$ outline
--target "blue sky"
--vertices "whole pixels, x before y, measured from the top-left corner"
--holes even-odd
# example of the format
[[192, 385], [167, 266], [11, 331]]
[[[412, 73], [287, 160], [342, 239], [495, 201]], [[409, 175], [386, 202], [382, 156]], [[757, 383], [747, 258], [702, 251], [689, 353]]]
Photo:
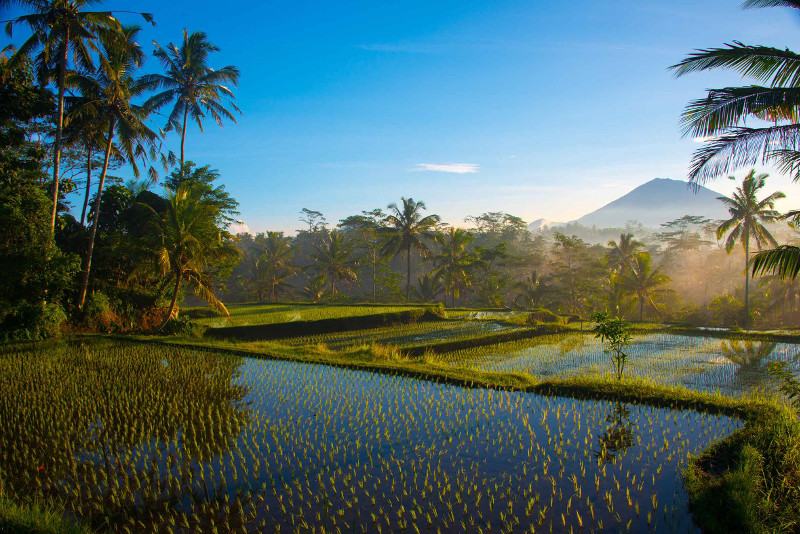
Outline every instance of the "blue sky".
[[[687, 101], [702, 96], [704, 88], [743, 84], [739, 76], [719, 71], [677, 79], [666, 69], [694, 49], [736, 41], [799, 49], [800, 14], [784, 9], [741, 10], [736, 0], [689, 1], [685, 0], [537, 2], [533, 1], [273, 2], [105, 1], [106, 8], [151, 11], [158, 26], [144, 28], [141, 42], [149, 53], [152, 40], [180, 42], [182, 29], [207, 31], [211, 41], [224, 49], [211, 57], [211, 66], [236, 65], [242, 72], [236, 100], [243, 113], [237, 124], [226, 123], [222, 130], [208, 120], [203, 134], [193, 127], [187, 136], [187, 158], [219, 169], [227, 187], [241, 204], [242, 219], [251, 231], [299, 229], [298, 214], [302, 207], [323, 211], [329, 222], [411, 196], [452, 224], [461, 225], [464, 217], [488, 211], [506, 211], [530, 221], [541, 217], [558, 221], [571, 220], [597, 208], [656, 176], [683, 179], [696, 143], [679, 135], [678, 118]], [[782, 189], [790, 197], [779, 208], [799, 207], [800, 187], [774, 175], [767, 189]], [[727, 194], [734, 184], [720, 178], [708, 186]], [[159, 68], [152, 57], [145, 70]], [[177, 150], [177, 135], [167, 143]]]

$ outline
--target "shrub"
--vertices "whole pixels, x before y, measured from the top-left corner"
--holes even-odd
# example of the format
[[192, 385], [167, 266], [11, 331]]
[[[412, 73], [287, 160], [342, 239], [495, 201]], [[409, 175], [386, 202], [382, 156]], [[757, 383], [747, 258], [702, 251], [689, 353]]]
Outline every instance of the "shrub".
[[205, 327], [191, 321], [188, 317], [184, 316], [182, 317], [170, 319], [158, 333], [166, 335], [171, 335], [198, 338], [202, 336], [205, 331]]
[[528, 313], [526, 322], [529, 324], [556, 323], [560, 322], [560, 317], [551, 311], [543, 308], [538, 308], [540, 309], [535, 309]]
[[61, 327], [66, 319], [66, 315], [62, 307], [56, 303], [32, 304], [22, 300], [11, 305], [0, 307], [0, 341], [40, 340], [57, 337], [61, 334]]

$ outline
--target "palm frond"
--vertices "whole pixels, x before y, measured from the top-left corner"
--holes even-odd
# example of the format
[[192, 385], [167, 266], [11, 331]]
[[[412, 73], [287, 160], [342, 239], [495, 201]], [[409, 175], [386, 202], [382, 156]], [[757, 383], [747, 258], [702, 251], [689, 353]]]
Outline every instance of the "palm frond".
[[800, 272], [800, 247], [788, 245], [783, 245], [770, 250], [764, 251], [755, 255], [752, 261], [752, 274], [755, 276], [769, 274], [780, 276], [781, 280], [789, 279], [794, 280]]
[[677, 78], [691, 73], [720, 68], [725, 68], [737, 71], [744, 76], [750, 77], [773, 86], [796, 86], [800, 84], [800, 55], [787, 49], [783, 50], [777, 48], [762, 46], [750, 46], [734, 40], [734, 44], [726, 44], [724, 48], [701, 49], [696, 51], [677, 64], [670, 67], [674, 71]]

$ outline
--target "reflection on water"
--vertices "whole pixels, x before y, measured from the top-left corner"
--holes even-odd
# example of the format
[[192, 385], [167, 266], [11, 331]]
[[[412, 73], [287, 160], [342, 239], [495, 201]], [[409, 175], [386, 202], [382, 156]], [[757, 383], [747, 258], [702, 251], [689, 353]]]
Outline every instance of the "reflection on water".
[[605, 419], [606, 425], [603, 431], [598, 437], [597, 441], [598, 443], [597, 448], [593, 450], [593, 456], [602, 464], [615, 461], [620, 454], [624, 454], [628, 449], [634, 445], [635, 429], [634, 425], [630, 422], [630, 410], [628, 406], [620, 402], [615, 402], [612, 411]]

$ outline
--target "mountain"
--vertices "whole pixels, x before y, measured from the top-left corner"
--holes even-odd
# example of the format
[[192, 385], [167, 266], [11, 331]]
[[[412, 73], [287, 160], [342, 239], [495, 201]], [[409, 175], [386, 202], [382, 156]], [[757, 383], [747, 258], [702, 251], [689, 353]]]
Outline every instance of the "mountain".
[[696, 190], [684, 181], [661, 178], [655, 178], [614, 201], [574, 221], [588, 227], [595, 226], [599, 228], [624, 227], [629, 221], [636, 221], [647, 228], [657, 228], [663, 223], [688, 215], [698, 215], [713, 219], [728, 219], [728, 212], [718, 198], [721, 194], [701, 186], [697, 186]]
[[528, 230], [532, 232], [543, 230], [546, 228], [554, 228], [565, 225], [565, 223], [551, 221], [547, 219], [542, 218], [535, 220], [528, 224]]

